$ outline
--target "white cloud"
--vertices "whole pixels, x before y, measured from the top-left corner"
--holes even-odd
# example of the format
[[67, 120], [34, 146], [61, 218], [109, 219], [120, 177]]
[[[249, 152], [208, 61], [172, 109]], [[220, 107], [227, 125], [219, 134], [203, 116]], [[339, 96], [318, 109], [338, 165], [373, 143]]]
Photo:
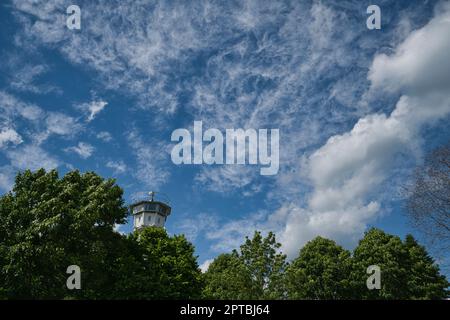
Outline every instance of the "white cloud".
[[109, 142], [113, 139], [111, 134], [109, 132], [105, 131], [102, 131], [100, 132], [95, 136], [99, 139], [105, 142]]
[[[395, 167], [395, 157], [404, 151], [414, 154], [420, 140], [418, 135], [422, 126], [447, 117], [450, 113], [450, 61], [448, 57], [450, 21], [450, 5], [421, 29], [413, 32], [398, 47], [392, 56], [380, 55], [375, 57], [368, 76], [372, 83], [371, 90], [379, 89], [403, 93], [390, 115], [380, 114], [370, 114], [359, 119], [351, 130], [342, 134], [335, 135], [303, 161], [302, 167], [313, 188], [304, 208], [292, 203], [286, 203], [274, 213], [255, 217], [250, 216], [240, 220], [233, 220], [208, 233], [209, 238], [219, 242], [213, 247], [218, 250], [227, 250], [238, 245], [235, 239], [240, 239], [257, 229], [265, 231], [274, 230], [283, 244], [283, 251], [292, 258], [307, 241], [318, 235], [334, 239], [345, 245], [353, 245], [362, 234], [368, 223], [380, 215], [381, 204], [374, 198], [374, 193], [390, 175]], [[434, 81], [435, 74], [440, 83]]]
[[200, 171], [195, 177], [195, 181], [201, 186], [212, 191], [219, 192], [229, 192], [236, 189], [249, 187], [255, 177], [258, 173], [259, 168], [246, 166], [230, 165], [223, 165], [214, 167], [207, 166], [203, 166]]
[[210, 265], [214, 260], [215, 259], [208, 259], [204, 261], [199, 267], [202, 272], [205, 273], [208, 269]]
[[[61, 89], [51, 85], [38, 83], [39, 77], [44, 74], [49, 70], [48, 66], [39, 64], [37, 65], [26, 64], [19, 69], [12, 70], [12, 77], [10, 85], [11, 88], [17, 91], [26, 92], [31, 92], [37, 94], [46, 94], [52, 92], [61, 93]], [[14, 57], [8, 62], [12, 65], [21, 65], [25, 62], [19, 60]]]
[[129, 144], [132, 149], [137, 161], [137, 170], [133, 171], [133, 176], [140, 181], [150, 190], [155, 190], [168, 180], [170, 174], [168, 170], [161, 165], [165, 161], [169, 161], [169, 153], [167, 151], [165, 146], [159, 142], [153, 141], [154, 142], [145, 143], [137, 130], [132, 130], [128, 135]]
[[15, 145], [22, 143], [23, 141], [22, 137], [13, 129], [11, 128], [5, 128], [0, 131], [0, 148], [1, 148], [6, 144], [11, 143]]
[[59, 161], [51, 156], [44, 150], [40, 147], [36, 145], [27, 145], [20, 148], [8, 151], [7, 151], [6, 155], [10, 160], [13, 167], [24, 170], [26, 169], [35, 170], [42, 168], [49, 170], [53, 169], [58, 167]]
[[[334, 129], [330, 124], [312, 134], [304, 134], [319, 126], [329, 111], [326, 105], [318, 105], [324, 92], [316, 90], [317, 81], [322, 81], [320, 74], [334, 75], [336, 66], [351, 66], [358, 58], [353, 41], [356, 35], [347, 25], [349, 19], [345, 13], [336, 12], [319, 2], [298, 2], [290, 5], [280, 2], [249, 1], [244, 3], [188, 3], [179, 6], [166, 2], [151, 6], [141, 3], [132, 6], [127, 2], [115, 2], [106, 8], [101, 8], [94, 2], [88, 2], [83, 9], [84, 19], [91, 23], [85, 24], [81, 33], [55, 27], [55, 21], [64, 21], [65, 16], [58, 1], [47, 1], [45, 5], [29, 1], [13, 1], [24, 28], [23, 42], [41, 43], [58, 48], [65, 57], [73, 63], [89, 67], [97, 72], [105, 86], [138, 97], [138, 107], [159, 109], [153, 123], [169, 122], [165, 116], [178, 111], [180, 92], [194, 98], [182, 105], [184, 112], [204, 121], [206, 126], [221, 128], [281, 128], [284, 133], [280, 148], [284, 168], [295, 166], [296, 160], [306, 147], [315, 145]], [[236, 170], [208, 168], [214, 173], [201, 172], [200, 177], [221, 175], [227, 181], [236, 182]], [[207, 188], [221, 190], [222, 180], [208, 179]], [[258, 179], [258, 175], [250, 175], [245, 181]], [[335, 37], [344, 35], [344, 39], [335, 42]]]
[[420, 95], [436, 91], [448, 90], [450, 71], [450, 66], [448, 54], [450, 50], [450, 43], [448, 34], [450, 21], [448, 10], [448, 6], [441, 9], [445, 12], [434, 18], [424, 27], [411, 33], [404, 42], [397, 47], [394, 55], [389, 56], [382, 54], [376, 56], [372, 64], [369, 75], [373, 88], [394, 91], [405, 90], [411, 93], [415, 93]]
[[127, 168], [126, 164], [121, 160], [117, 161], [109, 161], [106, 163], [106, 167], [113, 169], [114, 173], [116, 174], [120, 174], [126, 172]]
[[[23, 130], [25, 135], [26, 135], [37, 145], [41, 144], [52, 135], [58, 135], [66, 137], [72, 137], [79, 133], [84, 128], [75, 118], [60, 112], [47, 112], [34, 104], [25, 102], [6, 92], [0, 90], [0, 123], [5, 127], [15, 126], [14, 124], [19, 120], [23, 120], [27, 121], [27, 125], [26, 130]], [[12, 133], [10, 130], [8, 133]]]
[[98, 101], [92, 101], [88, 103], [84, 103], [76, 107], [87, 113], [87, 121], [89, 122], [93, 120], [99, 112], [100, 112], [105, 108], [108, 103], [106, 101], [100, 100], [96, 100]]
[[115, 224], [113, 229], [114, 231], [123, 235], [125, 234], [125, 232], [121, 230], [124, 226], [123, 224]]
[[0, 91], [0, 108], [2, 112], [0, 118], [5, 120], [9, 122], [13, 121], [15, 117], [19, 116], [29, 121], [33, 121], [34, 122], [39, 120], [43, 117], [44, 111], [40, 108], [34, 104], [26, 103], [16, 98], [12, 95], [4, 91]]
[[[450, 44], [448, 33], [450, 29], [450, 9], [443, 12], [421, 29], [413, 32], [398, 47], [394, 56], [379, 55], [375, 57], [369, 75], [373, 88], [400, 91], [404, 93], [397, 103], [391, 115], [373, 114], [361, 118], [349, 132], [331, 137], [326, 144], [313, 153], [307, 160], [305, 167], [313, 187], [307, 209], [291, 208], [286, 220], [286, 226], [281, 236], [288, 254], [293, 255], [297, 249], [313, 236], [320, 235], [341, 240], [351, 238], [355, 239], [364, 231], [366, 224], [376, 216], [380, 206], [376, 201], [370, 200], [372, 193], [389, 175], [393, 167], [393, 160], [396, 155], [404, 150], [414, 150], [417, 146], [417, 135], [422, 125], [450, 115], [450, 61], [447, 54]], [[435, 75], [439, 79], [439, 84], [434, 82]]]
[[68, 136], [72, 136], [76, 134], [81, 130], [82, 126], [78, 123], [77, 123], [76, 119], [70, 116], [57, 112], [49, 112], [46, 121], [47, 132], [51, 134], [63, 135]]
[[218, 218], [213, 215], [205, 213], [201, 213], [196, 215], [191, 214], [187, 214], [186, 217], [180, 217], [176, 222], [175, 226], [180, 232], [184, 234], [189, 241], [194, 242], [200, 234], [207, 231], [216, 229], [219, 227]]
[[15, 174], [15, 170], [10, 166], [1, 166], [0, 169], [0, 190], [1, 190], [5, 192], [9, 191], [13, 187]]
[[[359, 236], [369, 221], [377, 216], [381, 203], [370, 194], [389, 177], [397, 153], [402, 150], [414, 149], [420, 127], [448, 114], [449, 36], [448, 13], [446, 9], [423, 28], [412, 33], [395, 50], [393, 55], [377, 55], [368, 74], [373, 95], [378, 90], [403, 94], [392, 113], [371, 114], [376, 107], [359, 108], [356, 102], [366, 84], [350, 76], [338, 85], [326, 87], [356, 69], [365, 73], [373, 53], [370, 49], [385, 41], [374, 41], [363, 28], [349, 28], [349, 22], [357, 13], [346, 10], [334, 10], [321, 2], [297, 2], [288, 6], [280, 2], [254, 2], [233, 6], [205, 3], [181, 6], [161, 3], [150, 8], [141, 3], [135, 6], [115, 2], [112, 10], [100, 10], [93, 1], [85, 5], [85, 19], [90, 21], [80, 34], [59, 27], [65, 19], [58, 0], [43, 3], [15, 0], [16, 8], [26, 13], [20, 19], [29, 38], [58, 48], [69, 61], [87, 66], [98, 72], [108, 88], [119, 89], [138, 97], [141, 107], [158, 108], [165, 113], [173, 113], [179, 108], [177, 95], [182, 87], [190, 87], [193, 98], [184, 107], [184, 111], [208, 125], [220, 128], [280, 128], [283, 137], [280, 145], [281, 167], [271, 192], [286, 193], [301, 198], [299, 169], [303, 169], [312, 190], [305, 204], [287, 203], [261, 223], [251, 217], [225, 224], [223, 231], [209, 236], [225, 245], [233, 242], [238, 234], [250, 232], [255, 228], [277, 230], [290, 254], [294, 253], [305, 241], [318, 234], [335, 238], [348, 239]], [[128, 137], [137, 161], [136, 177], [148, 185], [158, 185], [167, 181], [169, 173], [165, 169], [164, 145], [147, 142], [135, 132]], [[258, 176], [247, 175], [245, 170], [210, 167], [201, 171], [196, 178], [211, 190], [221, 190], [250, 186]], [[187, 75], [188, 83], [182, 81], [181, 68], [193, 60], [201, 62], [198, 76]], [[299, 166], [299, 157], [322, 144]], [[347, 126], [349, 116], [360, 118], [350, 131]], [[345, 106], [339, 108], [329, 102], [335, 99]], [[377, 36], [390, 37], [388, 31]], [[325, 144], [323, 138], [333, 135]]]
[[69, 147], [64, 150], [67, 152], [73, 152], [79, 155], [81, 158], [86, 159], [90, 157], [94, 151], [95, 149], [93, 146], [87, 143], [83, 142], [79, 142], [77, 146], [75, 146]]

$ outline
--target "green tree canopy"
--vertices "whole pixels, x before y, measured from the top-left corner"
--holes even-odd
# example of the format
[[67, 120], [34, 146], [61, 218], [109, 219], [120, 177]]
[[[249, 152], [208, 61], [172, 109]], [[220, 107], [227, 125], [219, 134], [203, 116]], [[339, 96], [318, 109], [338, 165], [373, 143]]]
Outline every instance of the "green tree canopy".
[[133, 247], [133, 254], [137, 263], [138, 267], [128, 272], [122, 279], [121, 284], [122, 292], [119, 293], [119, 297], [124, 297], [138, 299], [191, 299], [200, 298], [201, 294], [202, 286], [201, 272], [198, 266], [196, 257], [194, 254], [194, 246], [185, 239], [184, 235], [177, 235], [169, 237], [167, 233], [163, 228], [155, 227], [146, 227], [131, 234], [128, 238]]
[[207, 299], [232, 299], [236, 300], [241, 299], [250, 299], [251, 295], [251, 279], [241, 259], [239, 259], [237, 252], [233, 252], [219, 255], [210, 265], [204, 275], [204, 280], [205, 286], [203, 290], [203, 297]]
[[409, 294], [411, 299], [442, 299], [447, 297], [448, 293], [446, 289], [449, 285], [448, 281], [446, 280], [445, 276], [441, 275], [439, 271], [439, 267], [435, 264], [433, 259], [429, 255], [424, 247], [417, 242], [412, 235], [406, 235], [405, 244], [409, 254], [409, 264], [408, 287], [410, 292]]
[[[353, 265], [352, 280], [355, 294], [354, 298], [363, 299], [408, 299], [408, 270], [407, 266], [408, 260], [408, 252], [406, 248], [399, 237], [387, 234], [381, 230], [373, 228], [367, 232], [354, 251], [353, 256]], [[367, 290], [366, 281], [368, 277], [367, 268], [372, 265], [376, 265], [380, 267], [381, 271], [381, 290]]]
[[[111, 179], [106, 180], [92, 172], [82, 174], [77, 171], [70, 172], [60, 179], [56, 171], [47, 172], [43, 169], [35, 172], [25, 171], [17, 176], [13, 190], [0, 198], [0, 298], [25, 299], [97, 299], [196, 298], [201, 296], [201, 275], [194, 253], [194, 247], [182, 236], [169, 237], [163, 228], [147, 228], [125, 236], [114, 231], [114, 224], [126, 222], [128, 211], [122, 198], [122, 189]], [[69, 265], [78, 265], [81, 270], [81, 290], [69, 290], [66, 285], [66, 281], [69, 276], [66, 271]]]
[[[420, 246], [412, 236], [407, 236], [403, 243], [399, 237], [387, 234], [381, 230], [373, 228], [367, 232], [354, 251], [352, 276], [355, 298], [362, 299], [441, 299], [447, 297], [446, 288], [448, 284], [444, 276], [440, 275], [439, 270], [427, 253], [424, 247]], [[366, 283], [367, 275], [365, 272], [370, 265], [376, 265], [380, 267], [381, 271], [381, 290], [367, 290]]]
[[286, 256], [279, 252], [281, 245], [276, 240], [275, 235], [271, 232], [264, 238], [259, 231], [255, 233], [252, 239], [247, 237], [244, 243], [240, 247], [239, 251], [234, 251], [230, 254], [219, 256], [210, 266], [205, 275], [205, 286], [204, 295], [207, 297], [221, 299], [280, 299], [285, 297], [284, 278], [284, 271], [286, 267]]
[[320, 237], [318, 237], [309, 242], [300, 250], [299, 255], [288, 267], [286, 273], [286, 280], [288, 291], [288, 295], [290, 299], [344, 299], [349, 297], [350, 285], [349, 281], [351, 264], [350, 252], [344, 249], [333, 241]]
[[[115, 223], [124, 223], [127, 215], [127, 210], [123, 202], [121, 189], [112, 179], [106, 180], [91, 172], [81, 174], [77, 171], [70, 172], [60, 179], [56, 170], [47, 172], [42, 169], [34, 172], [28, 170], [17, 175], [13, 190], [0, 198], [0, 276], [3, 295], [12, 298], [60, 298], [74, 296], [80, 298], [93, 298], [104, 297], [114, 284], [111, 274], [120, 244], [121, 236], [112, 230]], [[82, 269], [83, 289], [70, 291], [66, 288], [67, 267], [73, 264], [77, 265]]]

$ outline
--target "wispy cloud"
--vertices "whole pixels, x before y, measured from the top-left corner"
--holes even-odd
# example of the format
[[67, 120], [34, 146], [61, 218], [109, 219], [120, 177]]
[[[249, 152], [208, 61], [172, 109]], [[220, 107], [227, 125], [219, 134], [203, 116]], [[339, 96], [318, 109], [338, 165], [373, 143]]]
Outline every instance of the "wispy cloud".
[[117, 161], [113, 161], [111, 160], [106, 163], [106, 167], [111, 168], [115, 174], [121, 174], [126, 172], [127, 171], [127, 167], [125, 163], [121, 160]]
[[79, 110], [80, 109], [87, 114], [87, 121], [89, 122], [93, 120], [96, 116], [99, 113], [105, 108], [108, 103], [106, 101], [100, 100], [96, 100], [76, 106]]
[[113, 139], [111, 134], [109, 132], [105, 131], [102, 131], [100, 132], [95, 136], [99, 139], [105, 142], [109, 142]]
[[11, 160], [11, 165], [18, 169], [25, 170], [25, 169], [36, 170], [42, 168], [44, 168], [48, 170], [53, 169], [58, 167], [60, 163], [56, 158], [37, 145], [25, 145], [25, 146], [11, 150], [7, 151], [6, 155]]
[[14, 183], [15, 171], [13, 167], [11, 166], [5, 165], [7, 166], [1, 166], [0, 169], [0, 190], [4, 191], [5, 192], [10, 191]]
[[[129, 112], [145, 109], [154, 123], [160, 124], [161, 131], [132, 129], [126, 138], [135, 160], [134, 177], [152, 189], [166, 183], [170, 177], [165, 142], [173, 123], [187, 125], [194, 119], [203, 121], [205, 127], [226, 128], [280, 128], [280, 173], [275, 177], [264, 181], [248, 167], [203, 167], [194, 174], [197, 185], [211, 191], [234, 193], [239, 197], [267, 192], [279, 208], [272, 213], [249, 214], [241, 219], [226, 222], [206, 234], [217, 249], [228, 247], [256, 228], [277, 231], [289, 254], [294, 254], [303, 243], [317, 234], [351, 242], [359, 236], [369, 222], [378, 217], [383, 204], [373, 194], [394, 171], [398, 152], [420, 149], [418, 135], [422, 127], [448, 115], [449, 67], [448, 9], [444, 8], [429, 24], [411, 33], [421, 22], [403, 20], [396, 28], [400, 32], [388, 32], [369, 33], [361, 22], [364, 5], [357, 2], [347, 5], [332, 1], [254, 1], [213, 3], [207, 2], [183, 3], [163, 2], [148, 4], [144, 2], [116, 1], [109, 3], [111, 10], [96, 2], [85, 2], [82, 17], [87, 21], [82, 32], [71, 32], [61, 27], [66, 19], [60, 1], [15, 1], [16, 14], [24, 32], [16, 37], [16, 42], [23, 45], [30, 43], [58, 50], [67, 61], [93, 71], [102, 85], [136, 99], [138, 103]], [[68, 115], [52, 115], [34, 106], [16, 101], [10, 94], [0, 92], [1, 120], [10, 127], [15, 113], [37, 123], [41, 133], [72, 137], [83, 127]], [[87, 121], [92, 121], [107, 104], [97, 103], [84, 105]], [[96, 137], [110, 142], [110, 134], [101, 132]], [[389, 22], [392, 13], [385, 10], [382, 18]], [[177, 111], [184, 116], [172, 121]], [[385, 103], [401, 96], [397, 103]]]
[[22, 138], [14, 129], [10, 128], [5, 128], [0, 131], [0, 148], [2, 148], [5, 144], [10, 143], [14, 144], [15, 145], [19, 144], [23, 142]]
[[166, 147], [160, 142], [154, 141], [145, 143], [138, 131], [135, 129], [129, 132], [128, 137], [129, 144], [136, 159], [137, 170], [133, 174], [134, 177], [150, 190], [156, 190], [164, 183], [168, 180], [170, 174], [167, 168], [162, 165], [165, 161], [166, 164], [169, 159], [169, 154], [166, 150]]
[[43, 94], [54, 93], [61, 94], [61, 89], [53, 85], [45, 83], [39, 83], [39, 78], [47, 72], [49, 71], [49, 67], [45, 65], [40, 64], [34, 65], [30, 64], [26, 64], [19, 69], [12, 70], [12, 75], [11, 79], [10, 86], [14, 91], [25, 92], [30, 92], [36, 94]]
[[[445, 119], [450, 113], [450, 62], [446, 54], [450, 49], [450, 38], [446, 35], [450, 25], [450, 7], [446, 6], [440, 13], [421, 29], [414, 31], [397, 47], [392, 55], [379, 54], [375, 57], [368, 76], [372, 85], [370, 89], [402, 94], [393, 111], [388, 114], [380, 113], [369, 114], [361, 117], [349, 131], [331, 136], [326, 143], [304, 158], [301, 167], [312, 188], [304, 207], [297, 205], [294, 201], [286, 202], [272, 214], [259, 214], [223, 223], [217, 228], [207, 233], [208, 237], [216, 242], [213, 246], [217, 251], [227, 250], [238, 245], [235, 239], [241, 239], [256, 229], [277, 232], [285, 252], [292, 257], [305, 242], [318, 235], [335, 239], [346, 245], [354, 244], [364, 231], [368, 222], [373, 221], [379, 215], [381, 206], [375, 194], [385, 180], [391, 175], [396, 164], [395, 158], [404, 151], [414, 154], [419, 142], [418, 135], [423, 125], [430, 124], [439, 119]], [[427, 51], [422, 49], [426, 43]], [[440, 83], [433, 83], [438, 78]]]
[[86, 159], [90, 157], [93, 153], [95, 149], [93, 146], [87, 143], [83, 142], [79, 142], [78, 145], [66, 148], [65, 151], [68, 152], [73, 152], [79, 155], [81, 158]]

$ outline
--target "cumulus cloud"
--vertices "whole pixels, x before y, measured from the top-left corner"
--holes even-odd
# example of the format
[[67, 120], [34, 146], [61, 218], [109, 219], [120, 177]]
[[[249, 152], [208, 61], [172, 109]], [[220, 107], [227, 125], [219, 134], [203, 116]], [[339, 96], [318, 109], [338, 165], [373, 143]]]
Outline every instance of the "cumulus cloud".
[[81, 158], [86, 159], [90, 157], [94, 151], [95, 149], [93, 146], [87, 143], [83, 142], [79, 142], [77, 146], [75, 146], [69, 147], [64, 150], [67, 152], [73, 152], [79, 155]]
[[448, 57], [450, 21], [450, 11], [448, 6], [422, 28], [411, 33], [396, 49], [393, 55], [378, 54], [374, 59], [368, 76], [372, 85], [370, 90], [382, 90], [402, 94], [390, 114], [379, 113], [369, 114], [359, 119], [350, 131], [330, 137], [325, 144], [304, 159], [301, 166], [312, 187], [305, 206], [301, 207], [293, 203], [286, 203], [272, 214], [261, 215], [227, 222], [219, 228], [208, 233], [209, 238], [217, 241], [216, 250], [227, 250], [239, 244], [233, 239], [239, 239], [257, 229], [265, 231], [274, 230], [283, 244], [283, 250], [291, 257], [295, 256], [302, 245], [312, 238], [319, 235], [338, 240], [341, 244], [352, 245], [360, 237], [369, 222], [379, 216], [382, 204], [374, 198], [374, 193], [392, 172], [395, 164], [395, 156], [404, 151], [413, 151], [418, 148], [419, 134], [422, 126], [447, 117], [450, 113], [450, 61]]
[[394, 156], [403, 150], [416, 148], [417, 135], [422, 125], [448, 116], [450, 112], [450, 61], [447, 54], [450, 47], [450, 39], [447, 34], [450, 29], [450, 12], [447, 8], [422, 28], [411, 33], [396, 49], [395, 54], [388, 56], [383, 54], [375, 57], [368, 76], [372, 83], [372, 90], [376, 88], [403, 93], [391, 114], [371, 114], [359, 119], [351, 131], [330, 137], [326, 144], [313, 153], [308, 159], [305, 167], [313, 187], [307, 209], [295, 208], [288, 213], [281, 239], [290, 255], [313, 236], [320, 235], [339, 239], [358, 236], [363, 232], [367, 224], [379, 212], [380, 204], [370, 199], [372, 193], [386, 178], [391, 170]]

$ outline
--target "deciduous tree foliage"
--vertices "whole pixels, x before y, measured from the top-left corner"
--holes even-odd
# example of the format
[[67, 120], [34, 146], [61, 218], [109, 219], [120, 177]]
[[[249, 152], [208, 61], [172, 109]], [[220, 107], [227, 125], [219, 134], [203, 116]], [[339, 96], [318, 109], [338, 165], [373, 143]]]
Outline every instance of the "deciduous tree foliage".
[[[13, 190], [0, 198], [0, 275], [2, 291], [8, 298], [60, 298], [74, 296], [78, 298], [92, 298], [103, 297], [113, 284], [110, 274], [121, 237], [113, 231], [114, 223], [124, 223], [128, 210], [123, 206], [122, 191], [112, 180], [105, 180], [91, 172], [81, 174], [77, 171], [70, 172], [60, 179], [56, 171], [47, 172], [42, 169], [35, 172], [26, 171], [17, 175]], [[68, 291], [66, 287], [66, 268], [73, 263], [81, 267], [83, 282], [83, 290]]]
[[[256, 233], [253, 240], [247, 239], [239, 254], [236, 250], [230, 254], [222, 254], [212, 262], [204, 277], [205, 283], [204, 296], [208, 298], [221, 299], [255, 299], [268, 297], [278, 299], [441, 299], [446, 298], [448, 283], [424, 248], [418, 244], [412, 236], [407, 236], [404, 243], [399, 237], [387, 234], [379, 229], [371, 229], [365, 235], [352, 254], [331, 240], [319, 237], [307, 243], [300, 251], [298, 257], [287, 266], [284, 256], [277, 252], [279, 245], [273, 246], [276, 242], [273, 235], [266, 239], [265, 245], [260, 233]], [[371, 264], [381, 267], [381, 290], [368, 290], [366, 283], [368, 276], [367, 269]], [[278, 262], [274, 264], [268, 263], [271, 259]], [[275, 279], [271, 286], [268, 279]], [[278, 259], [273, 259], [273, 254], [278, 255]]]
[[205, 283], [204, 296], [208, 298], [223, 299], [281, 299], [285, 297], [284, 274], [286, 266], [286, 256], [279, 252], [281, 244], [277, 242], [274, 234], [270, 232], [266, 237], [263, 237], [260, 232], [255, 232], [252, 239], [247, 237], [239, 251], [234, 251], [230, 254], [219, 256], [210, 266], [205, 275]]
[[[164, 229], [155, 227], [142, 228], [126, 236], [114, 231], [114, 224], [126, 222], [127, 212], [122, 196], [123, 190], [111, 179], [104, 179], [92, 172], [82, 174], [77, 171], [70, 172], [60, 179], [56, 171], [39, 170], [35, 172], [25, 171], [17, 176], [13, 190], [0, 198], [0, 299], [191, 299], [200, 297], [218, 299], [442, 299], [448, 296], [446, 289], [449, 284], [425, 249], [410, 235], [403, 241], [378, 229], [370, 229], [351, 254], [333, 241], [319, 237], [309, 242], [301, 249], [297, 258], [289, 265], [273, 232], [264, 237], [257, 231], [251, 239], [247, 237], [239, 250], [220, 255], [213, 261], [206, 273], [202, 275], [198, 267], [193, 245], [183, 236], [169, 236]], [[66, 286], [68, 265], [78, 265], [81, 269], [81, 290], [69, 290]], [[367, 269], [371, 264], [381, 267], [381, 290], [367, 290]]]
[[149, 227], [136, 231], [129, 236], [128, 240], [135, 244], [134, 255], [140, 267], [136, 270], [129, 270], [132, 277], [125, 276], [123, 286], [125, 290], [118, 296], [137, 299], [196, 299], [200, 298], [202, 286], [201, 272], [198, 266], [196, 256], [194, 256], [194, 246], [185, 239], [184, 235], [176, 235], [170, 238], [163, 228], [155, 227]]
[[432, 257], [428, 254], [423, 246], [419, 245], [412, 235], [406, 235], [405, 244], [409, 254], [409, 272], [408, 279], [409, 297], [412, 299], [442, 299], [448, 297], [448, 292], [446, 289], [449, 285], [445, 277], [439, 273], [439, 269]]
[[204, 275], [205, 286], [203, 290], [203, 297], [207, 299], [229, 299], [233, 300], [250, 299], [251, 295], [251, 282], [252, 280], [244, 264], [243, 264], [236, 251], [233, 252], [219, 255], [210, 265], [207, 271]]
[[[163, 229], [141, 231], [128, 237], [123, 236], [113, 230], [115, 223], [124, 223], [128, 215], [122, 196], [123, 190], [111, 179], [106, 180], [92, 172], [81, 174], [77, 171], [70, 172], [60, 179], [56, 171], [47, 172], [43, 169], [35, 172], [25, 171], [17, 176], [13, 190], [0, 198], [0, 297], [16, 299], [61, 299], [66, 298], [89, 299], [136, 298], [189, 298], [198, 296], [201, 290], [199, 282], [200, 272], [193, 254], [194, 248], [183, 236], [168, 237]], [[81, 269], [81, 290], [68, 290], [66, 286], [67, 277], [66, 270], [69, 265], [78, 265]]]
[[309, 242], [300, 250], [299, 255], [289, 266], [286, 273], [286, 280], [288, 291], [288, 295], [290, 299], [344, 299], [349, 297], [351, 292], [350, 283], [351, 258], [350, 252], [344, 249], [333, 241], [320, 237], [318, 237]]
[[[351, 278], [353, 282], [354, 294], [354, 298], [371, 299], [405, 299], [409, 298], [408, 280], [408, 251], [399, 237], [387, 234], [381, 230], [373, 228], [367, 232], [354, 251], [353, 256], [353, 268]], [[371, 265], [376, 265], [380, 267], [381, 271], [381, 290], [368, 290], [366, 284], [368, 274], [366, 273], [367, 269]]]
[[[424, 248], [418, 244], [410, 234], [404, 242], [397, 236], [390, 235], [378, 229], [373, 228], [367, 232], [354, 251], [353, 256], [353, 265], [351, 274], [353, 298], [362, 299], [442, 299], [447, 297], [446, 289], [449, 285], [444, 276], [439, 274], [439, 269], [428, 255]], [[366, 286], [367, 273], [365, 273], [369, 265], [378, 265], [381, 269], [381, 290], [368, 290]]]

